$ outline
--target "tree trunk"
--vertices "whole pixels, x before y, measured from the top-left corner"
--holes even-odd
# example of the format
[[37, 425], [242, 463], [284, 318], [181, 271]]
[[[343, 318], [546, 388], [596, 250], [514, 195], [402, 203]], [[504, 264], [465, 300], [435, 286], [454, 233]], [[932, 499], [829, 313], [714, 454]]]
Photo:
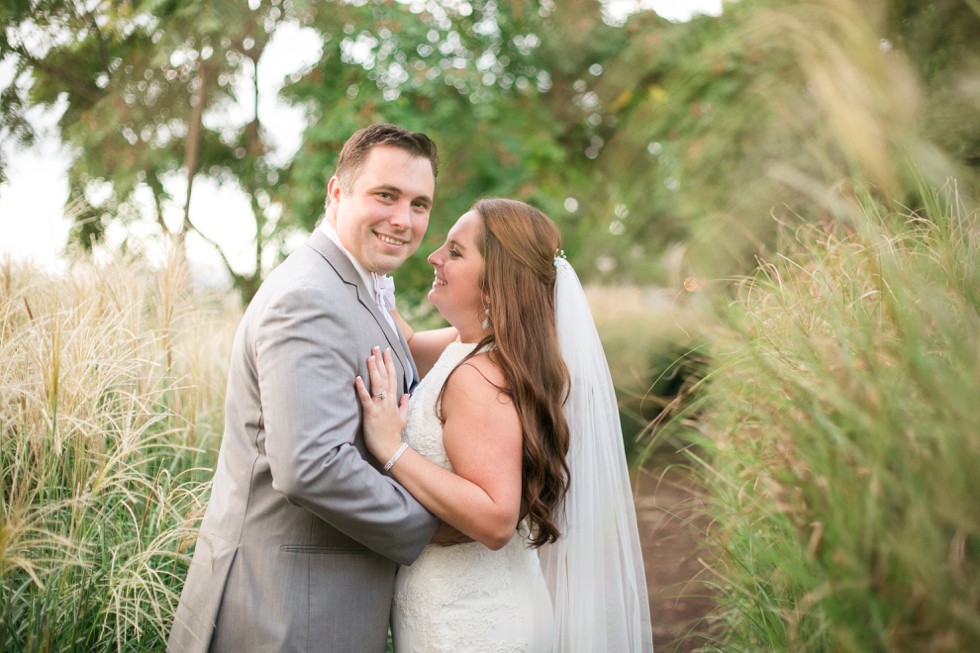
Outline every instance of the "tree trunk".
[[206, 63], [202, 61], [198, 68], [197, 75], [198, 86], [192, 101], [192, 115], [189, 123], [184, 163], [187, 174], [187, 186], [184, 206], [183, 227], [181, 231], [181, 240], [189, 229], [193, 229], [189, 215], [193, 183], [199, 165], [201, 144], [203, 128], [203, 114], [207, 101], [208, 68]]

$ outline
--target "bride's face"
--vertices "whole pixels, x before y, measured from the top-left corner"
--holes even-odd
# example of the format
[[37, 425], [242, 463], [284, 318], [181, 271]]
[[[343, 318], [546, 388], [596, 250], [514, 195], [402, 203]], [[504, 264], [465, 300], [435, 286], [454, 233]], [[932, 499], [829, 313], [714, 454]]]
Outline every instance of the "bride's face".
[[446, 242], [428, 257], [428, 261], [434, 268], [435, 277], [428, 298], [444, 318], [460, 332], [461, 339], [466, 342], [479, 340], [482, 336], [482, 322], [484, 318], [485, 298], [480, 286], [484, 268], [484, 259], [476, 244], [483, 228], [481, 216], [474, 211], [469, 211], [459, 218], [448, 234]]

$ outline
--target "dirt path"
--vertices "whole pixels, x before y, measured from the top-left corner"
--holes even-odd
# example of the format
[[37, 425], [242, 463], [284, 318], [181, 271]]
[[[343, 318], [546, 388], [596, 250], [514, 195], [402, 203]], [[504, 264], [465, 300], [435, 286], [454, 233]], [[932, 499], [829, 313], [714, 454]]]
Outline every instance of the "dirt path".
[[641, 471], [637, 478], [636, 508], [641, 541], [643, 545], [656, 653], [690, 653], [705, 643], [704, 635], [709, 631], [709, 621], [705, 618], [713, 606], [705, 581], [708, 577], [700, 558], [703, 533], [707, 523], [702, 513], [694, 484], [681, 468], [667, 466]]

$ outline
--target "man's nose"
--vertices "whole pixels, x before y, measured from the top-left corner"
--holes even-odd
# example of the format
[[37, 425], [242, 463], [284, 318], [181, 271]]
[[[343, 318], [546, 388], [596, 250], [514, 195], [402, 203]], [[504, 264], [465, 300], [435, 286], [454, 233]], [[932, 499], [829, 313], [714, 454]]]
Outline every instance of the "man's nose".
[[389, 216], [389, 223], [394, 226], [404, 229], [410, 228], [411, 224], [411, 202], [397, 202]]

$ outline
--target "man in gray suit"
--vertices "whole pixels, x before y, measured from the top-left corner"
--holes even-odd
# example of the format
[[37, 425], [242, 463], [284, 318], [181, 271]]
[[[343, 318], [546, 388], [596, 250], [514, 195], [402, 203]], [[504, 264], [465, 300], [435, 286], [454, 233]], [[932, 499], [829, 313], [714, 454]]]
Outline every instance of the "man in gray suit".
[[367, 377], [366, 358], [373, 347], [391, 348], [402, 380], [399, 395], [409, 391], [417, 375], [407, 345], [388, 315], [391, 298], [384, 299], [386, 276], [417, 250], [427, 228], [437, 172], [437, 148], [428, 137], [390, 125], [373, 125], [354, 134], [343, 147], [334, 176], [329, 181], [325, 219], [312, 236], [269, 275], [245, 312], [234, 341], [225, 403], [225, 427], [210, 499], [169, 639], [167, 651], [275, 651], [384, 652], [396, 565], [412, 563], [437, 530], [438, 521], [382, 470], [367, 452], [362, 437], [361, 408], [354, 389], [355, 376]]

